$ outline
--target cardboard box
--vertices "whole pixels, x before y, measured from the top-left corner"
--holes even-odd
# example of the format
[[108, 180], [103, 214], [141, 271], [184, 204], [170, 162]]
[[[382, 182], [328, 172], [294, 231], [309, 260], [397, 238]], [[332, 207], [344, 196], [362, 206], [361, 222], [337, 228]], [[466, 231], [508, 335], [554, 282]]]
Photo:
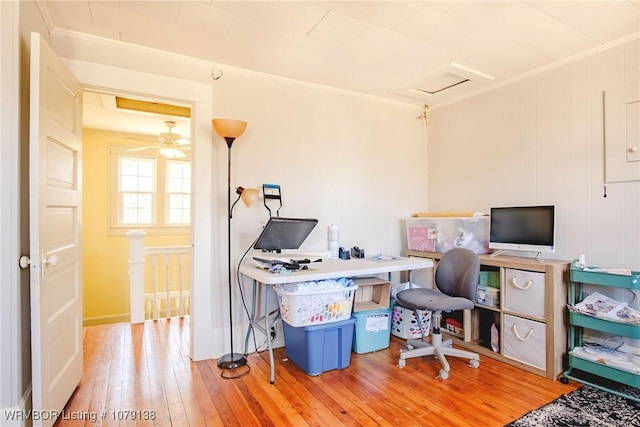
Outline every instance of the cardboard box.
[[354, 299], [353, 308], [353, 312], [367, 311], [388, 308], [390, 299], [390, 282], [385, 280], [374, 277], [360, 277], [352, 279], [357, 288]]
[[479, 254], [489, 253], [488, 243], [489, 239], [489, 226], [490, 222], [488, 216], [480, 217], [442, 217], [412, 218], [406, 220], [408, 250], [444, 253], [455, 247], [465, 247]]

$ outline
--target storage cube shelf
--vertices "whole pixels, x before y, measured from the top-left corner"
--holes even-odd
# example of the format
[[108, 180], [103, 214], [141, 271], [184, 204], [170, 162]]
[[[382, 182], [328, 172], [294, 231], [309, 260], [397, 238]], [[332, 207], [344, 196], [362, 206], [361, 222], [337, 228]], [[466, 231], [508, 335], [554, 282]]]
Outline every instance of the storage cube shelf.
[[[556, 379], [564, 370], [563, 362], [566, 358], [567, 328], [566, 321], [567, 284], [564, 279], [568, 277], [570, 263], [562, 260], [549, 260], [539, 261], [535, 259], [500, 255], [495, 257], [479, 254], [481, 269], [479, 281], [484, 301], [476, 304], [475, 308], [463, 314], [463, 331], [458, 331], [456, 327], [442, 329], [454, 343], [464, 348], [509, 364], [550, 379]], [[444, 254], [409, 251], [408, 256], [431, 258], [437, 263]], [[449, 327], [445, 320], [449, 315], [443, 312], [443, 326]]]
[[347, 368], [350, 364], [352, 347], [356, 318], [349, 319], [331, 323], [312, 326], [294, 327], [283, 322], [285, 350], [289, 359], [308, 374], [314, 376], [330, 370]]

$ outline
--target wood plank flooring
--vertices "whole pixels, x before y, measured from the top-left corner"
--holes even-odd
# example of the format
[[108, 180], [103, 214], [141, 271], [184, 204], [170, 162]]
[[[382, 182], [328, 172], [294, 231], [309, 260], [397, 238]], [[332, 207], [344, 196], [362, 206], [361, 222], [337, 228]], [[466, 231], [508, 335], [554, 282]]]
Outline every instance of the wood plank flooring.
[[249, 373], [239, 378], [223, 379], [215, 360], [192, 362], [189, 357], [189, 333], [188, 318], [150, 321], [138, 325], [120, 324], [88, 327], [84, 329], [84, 376], [56, 426], [243, 426], [502, 426], [578, 387], [579, 383], [561, 384], [481, 356], [481, 366], [477, 369], [470, 368], [463, 360], [449, 358], [452, 370], [448, 380], [436, 379], [440, 364], [433, 358], [409, 359], [404, 370], [396, 367], [398, 355], [405, 341], [392, 336], [389, 349], [360, 355], [352, 353], [350, 366], [346, 369], [327, 371], [318, 376], [310, 376], [286, 358], [284, 348], [276, 349], [276, 382], [269, 384], [268, 353], [248, 355]]

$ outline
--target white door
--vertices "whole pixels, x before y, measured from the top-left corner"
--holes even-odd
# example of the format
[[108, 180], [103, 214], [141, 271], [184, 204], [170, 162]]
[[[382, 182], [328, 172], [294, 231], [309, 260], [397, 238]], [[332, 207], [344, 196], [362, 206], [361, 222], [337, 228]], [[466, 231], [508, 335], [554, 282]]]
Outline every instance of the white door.
[[62, 410], [81, 379], [83, 368], [82, 342], [81, 229], [81, 192], [82, 88], [48, 44], [36, 33], [31, 35], [30, 123], [30, 272], [32, 355], [32, 384], [34, 425], [50, 426], [56, 421], [47, 415]]

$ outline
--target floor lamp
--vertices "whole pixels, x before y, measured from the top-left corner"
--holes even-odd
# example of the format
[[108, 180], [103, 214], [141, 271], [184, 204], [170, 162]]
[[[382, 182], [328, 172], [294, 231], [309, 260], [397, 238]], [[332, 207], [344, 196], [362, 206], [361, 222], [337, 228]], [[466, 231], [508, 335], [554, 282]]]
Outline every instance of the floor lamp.
[[238, 187], [235, 192], [238, 196], [232, 206], [231, 201], [231, 150], [233, 142], [244, 133], [247, 123], [243, 121], [230, 119], [212, 119], [212, 126], [219, 135], [225, 139], [228, 149], [228, 193], [227, 198], [228, 228], [228, 276], [229, 308], [230, 336], [231, 352], [220, 357], [217, 364], [221, 369], [234, 369], [246, 365], [247, 361], [246, 357], [240, 353], [234, 353], [232, 302], [232, 273], [231, 250], [231, 228], [232, 210], [236, 203], [242, 198], [244, 204], [250, 207], [255, 201], [259, 193], [258, 189]]

